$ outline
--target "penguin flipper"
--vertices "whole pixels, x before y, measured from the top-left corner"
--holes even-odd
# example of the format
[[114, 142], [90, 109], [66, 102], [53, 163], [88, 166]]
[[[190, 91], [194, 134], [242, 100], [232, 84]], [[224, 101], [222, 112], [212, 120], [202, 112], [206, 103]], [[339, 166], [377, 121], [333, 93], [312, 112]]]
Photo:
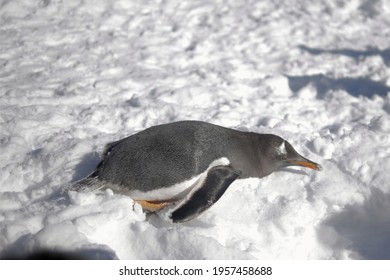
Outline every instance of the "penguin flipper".
[[203, 184], [198, 188], [188, 194], [188, 198], [182, 203], [171, 213], [170, 217], [174, 223], [185, 222], [190, 220], [196, 217], [213, 205], [217, 201], [218, 201], [233, 181], [239, 177], [241, 173], [230, 166], [215, 166], [209, 170]]

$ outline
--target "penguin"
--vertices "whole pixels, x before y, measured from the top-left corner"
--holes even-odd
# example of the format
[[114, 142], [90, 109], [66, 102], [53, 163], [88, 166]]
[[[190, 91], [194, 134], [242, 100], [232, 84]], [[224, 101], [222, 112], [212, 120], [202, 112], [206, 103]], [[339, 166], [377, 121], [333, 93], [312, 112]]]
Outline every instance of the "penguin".
[[276, 135], [240, 131], [201, 121], [181, 121], [154, 126], [120, 140], [107, 144], [102, 154], [101, 159], [96, 168], [89, 176], [71, 186], [70, 191], [93, 191], [111, 188], [113, 192], [128, 195], [146, 211], [153, 212], [171, 206], [172, 210], [169, 217], [173, 223], [186, 222], [197, 217], [218, 201], [232, 183], [237, 179], [253, 177], [262, 178], [281, 168], [289, 166], [300, 166], [319, 171], [322, 166], [298, 154], [289, 142]]

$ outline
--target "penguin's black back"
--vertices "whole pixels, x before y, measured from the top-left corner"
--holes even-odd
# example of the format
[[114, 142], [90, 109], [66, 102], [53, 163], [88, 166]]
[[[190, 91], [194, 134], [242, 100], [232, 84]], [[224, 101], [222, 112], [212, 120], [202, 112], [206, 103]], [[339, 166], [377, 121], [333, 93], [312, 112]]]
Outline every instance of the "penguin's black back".
[[108, 144], [96, 171], [90, 176], [105, 181], [123, 186], [129, 190], [136, 189], [147, 191], [170, 186], [188, 180], [205, 171], [213, 161], [224, 157], [228, 159], [232, 167], [243, 172], [242, 177], [247, 177], [257, 172], [257, 156], [253, 148], [256, 137], [254, 133], [239, 131], [199, 121], [182, 121], [152, 127], [118, 141]]

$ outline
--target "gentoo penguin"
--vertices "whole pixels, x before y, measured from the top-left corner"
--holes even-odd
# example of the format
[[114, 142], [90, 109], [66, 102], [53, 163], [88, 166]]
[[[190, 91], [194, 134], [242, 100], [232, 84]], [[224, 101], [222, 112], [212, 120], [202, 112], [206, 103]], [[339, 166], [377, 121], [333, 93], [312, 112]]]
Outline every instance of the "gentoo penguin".
[[151, 127], [145, 130], [118, 141], [107, 144], [95, 171], [86, 178], [73, 185], [70, 189], [77, 191], [95, 190], [109, 188], [118, 193], [126, 194], [148, 211], [156, 211], [168, 206], [174, 206], [170, 216], [173, 222], [185, 222], [196, 217], [215, 203], [224, 193], [234, 180], [241, 178], [256, 177], [261, 178], [281, 168], [288, 166], [302, 166], [317, 170], [322, 170], [320, 165], [305, 158], [297, 153], [290, 143], [278, 136], [270, 134], [262, 134], [239, 131], [200, 121], [180, 121]]

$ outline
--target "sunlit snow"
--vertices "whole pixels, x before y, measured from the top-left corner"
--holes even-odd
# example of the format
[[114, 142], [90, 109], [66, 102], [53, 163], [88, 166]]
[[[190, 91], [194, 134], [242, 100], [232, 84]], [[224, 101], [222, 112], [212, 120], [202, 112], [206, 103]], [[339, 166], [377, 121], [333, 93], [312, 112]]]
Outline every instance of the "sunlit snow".
[[[390, 2], [383, 0], [343, 0], [309, 1], [302, 0], [224, 1], [165, 1], [18, 0], [0, 2], [0, 257], [27, 254], [43, 248], [80, 253], [87, 258], [162, 259], [390, 259]], [[65, 200], [60, 194], [63, 189], [93, 171], [106, 144], [154, 125], [186, 119], [200, 120], [241, 130], [276, 134], [286, 139], [302, 155], [322, 165], [322, 172], [292, 166], [262, 179], [236, 180], [221, 199], [201, 216], [187, 223], [173, 225], [164, 220], [164, 213], [148, 215], [128, 197], [115, 194], [110, 190], [100, 193], [73, 193]]]

